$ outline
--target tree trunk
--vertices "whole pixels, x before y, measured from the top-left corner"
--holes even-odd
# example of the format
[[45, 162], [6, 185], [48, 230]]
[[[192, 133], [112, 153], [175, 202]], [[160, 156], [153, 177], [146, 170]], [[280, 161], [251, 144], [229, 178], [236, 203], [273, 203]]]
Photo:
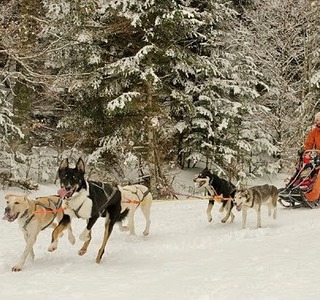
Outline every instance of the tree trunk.
[[[152, 116], [148, 116], [147, 119], [147, 134], [148, 140], [147, 144], [148, 146], [148, 156], [147, 161], [149, 169], [150, 175], [150, 187], [151, 191], [155, 192], [158, 182], [158, 176], [157, 171], [155, 149], [156, 149], [155, 140], [154, 129], [152, 125]], [[152, 93], [152, 89], [151, 85], [147, 82], [146, 84], [146, 88], [147, 100], [149, 111], [152, 111], [153, 104]]]
[[13, 120], [14, 124], [20, 127], [25, 136], [23, 143], [19, 149], [22, 153], [29, 153], [32, 147], [30, 139], [30, 132], [29, 128], [31, 123], [31, 114], [32, 102], [34, 98], [34, 91], [28, 86], [21, 82], [17, 82], [13, 90], [14, 90], [13, 110], [14, 116]]

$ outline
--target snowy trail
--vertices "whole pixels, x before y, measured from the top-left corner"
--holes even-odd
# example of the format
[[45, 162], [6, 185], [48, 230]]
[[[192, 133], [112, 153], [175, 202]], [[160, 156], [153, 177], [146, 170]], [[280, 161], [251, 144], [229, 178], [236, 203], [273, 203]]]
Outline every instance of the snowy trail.
[[[75, 246], [70, 245], [65, 235], [60, 241], [59, 248], [53, 253], [47, 252], [51, 233], [50, 229], [40, 233], [35, 249], [36, 258], [34, 263], [28, 262], [21, 273], [11, 273], [11, 267], [19, 257], [24, 247], [24, 242], [17, 223], [0, 222], [0, 241], [1, 245], [0, 256], [0, 299], [62, 299], [86, 299], [93, 297], [97, 299], [196, 299], [206, 300], [215, 299], [317, 299], [320, 294], [320, 287], [317, 280], [319, 272], [318, 248], [320, 232], [320, 210], [302, 209], [290, 210], [279, 207], [277, 220], [268, 217], [266, 209], [263, 209], [262, 220], [263, 229], [255, 230], [256, 216], [253, 211], [248, 214], [248, 229], [241, 230], [241, 214], [235, 210], [236, 218], [234, 224], [221, 224], [220, 219], [224, 216], [218, 212], [218, 204], [214, 209], [214, 223], [208, 223], [206, 219], [206, 201], [195, 201], [183, 200], [153, 203], [151, 218], [152, 222], [149, 237], [143, 237], [144, 220], [140, 211], [136, 213], [136, 237], [120, 232], [116, 226], [107, 246], [107, 251], [100, 265], [95, 264], [95, 257], [102, 241], [103, 219], [99, 220], [93, 231], [93, 238], [87, 254], [81, 257], [76, 254], [81, 245], [78, 237], [85, 225], [84, 220], [73, 220], [73, 226], [77, 241]], [[38, 192], [43, 195], [52, 193], [56, 187], [45, 188]], [[0, 211], [4, 210], [4, 200], [0, 205]], [[5, 196], [7, 191], [2, 191], [0, 195]]]

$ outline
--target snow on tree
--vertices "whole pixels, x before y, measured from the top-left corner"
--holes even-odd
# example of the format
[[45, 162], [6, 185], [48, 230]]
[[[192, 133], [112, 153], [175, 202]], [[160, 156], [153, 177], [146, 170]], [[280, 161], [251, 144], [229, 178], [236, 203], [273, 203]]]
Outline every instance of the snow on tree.
[[273, 144], [278, 147], [281, 166], [287, 166], [302, 145], [307, 128], [309, 129], [315, 112], [319, 110], [319, 90], [316, 85], [316, 75], [319, 69], [319, 23], [319, 6], [315, 1], [301, 0], [297, 1], [289, 0], [277, 0], [261, 1], [257, 0], [248, 5], [241, 15], [243, 26], [251, 32], [246, 38], [247, 48], [261, 75], [256, 75], [265, 83], [258, 86], [261, 96], [256, 99], [256, 103], [270, 108], [270, 113], [263, 113], [267, 130], [272, 136]]
[[[167, 173], [173, 162], [184, 166], [201, 160], [225, 170], [229, 177], [237, 177], [277, 169], [279, 153], [283, 162], [299, 143], [319, 105], [319, 6], [316, 1], [298, 0], [239, 1], [213, 0], [198, 1], [110, 0], [68, 1], [62, 0], [38, 1], [17, 1], [6, 0], [1, 11], [0, 26], [0, 54], [1, 82], [12, 92], [9, 105], [14, 120], [25, 115], [23, 129], [27, 134], [30, 153], [43, 153], [37, 146], [53, 147], [59, 157], [64, 150], [78, 148], [85, 152], [91, 169], [114, 169], [122, 179], [125, 165], [139, 170], [141, 176], [151, 175], [151, 186], [168, 185]], [[20, 104], [26, 103], [28, 109], [14, 109]]]

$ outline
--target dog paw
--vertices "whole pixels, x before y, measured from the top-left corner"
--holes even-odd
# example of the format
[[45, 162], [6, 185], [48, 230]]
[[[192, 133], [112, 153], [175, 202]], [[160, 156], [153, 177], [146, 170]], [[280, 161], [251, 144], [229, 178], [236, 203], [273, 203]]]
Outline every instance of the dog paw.
[[122, 226], [121, 228], [121, 232], [122, 231], [124, 232], [129, 231], [129, 227], [127, 226]]
[[52, 245], [51, 244], [48, 248], [48, 251], [51, 252], [55, 251], [57, 248], [56, 246]]
[[143, 234], [144, 236], [148, 236], [149, 234], [149, 232], [148, 231], [144, 231]]
[[73, 245], [75, 244], [76, 240], [74, 236], [70, 236], [69, 238], [69, 242]]
[[224, 219], [221, 220], [222, 223], [226, 223], [226, 220]]
[[96, 263], [99, 264], [100, 264], [101, 260], [101, 257], [97, 257], [96, 259]]
[[86, 252], [86, 250], [81, 249], [78, 251], [78, 255], [83, 256]]
[[19, 265], [15, 265], [17, 266], [12, 267], [12, 272], [18, 272], [22, 270], [22, 267]]

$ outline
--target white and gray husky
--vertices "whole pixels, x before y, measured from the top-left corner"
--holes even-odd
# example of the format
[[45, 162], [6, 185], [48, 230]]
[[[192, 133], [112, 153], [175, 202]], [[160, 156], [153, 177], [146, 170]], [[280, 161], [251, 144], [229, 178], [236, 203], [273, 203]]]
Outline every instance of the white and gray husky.
[[276, 219], [277, 215], [278, 190], [275, 186], [266, 184], [264, 185], [255, 186], [248, 188], [244, 189], [240, 189], [236, 191], [234, 199], [235, 204], [238, 211], [242, 210], [242, 228], [246, 228], [246, 224], [247, 210], [251, 208], [256, 209], [257, 217], [257, 228], [261, 228], [261, 206], [264, 205], [268, 206], [268, 215], [271, 216], [273, 210], [273, 219]]

